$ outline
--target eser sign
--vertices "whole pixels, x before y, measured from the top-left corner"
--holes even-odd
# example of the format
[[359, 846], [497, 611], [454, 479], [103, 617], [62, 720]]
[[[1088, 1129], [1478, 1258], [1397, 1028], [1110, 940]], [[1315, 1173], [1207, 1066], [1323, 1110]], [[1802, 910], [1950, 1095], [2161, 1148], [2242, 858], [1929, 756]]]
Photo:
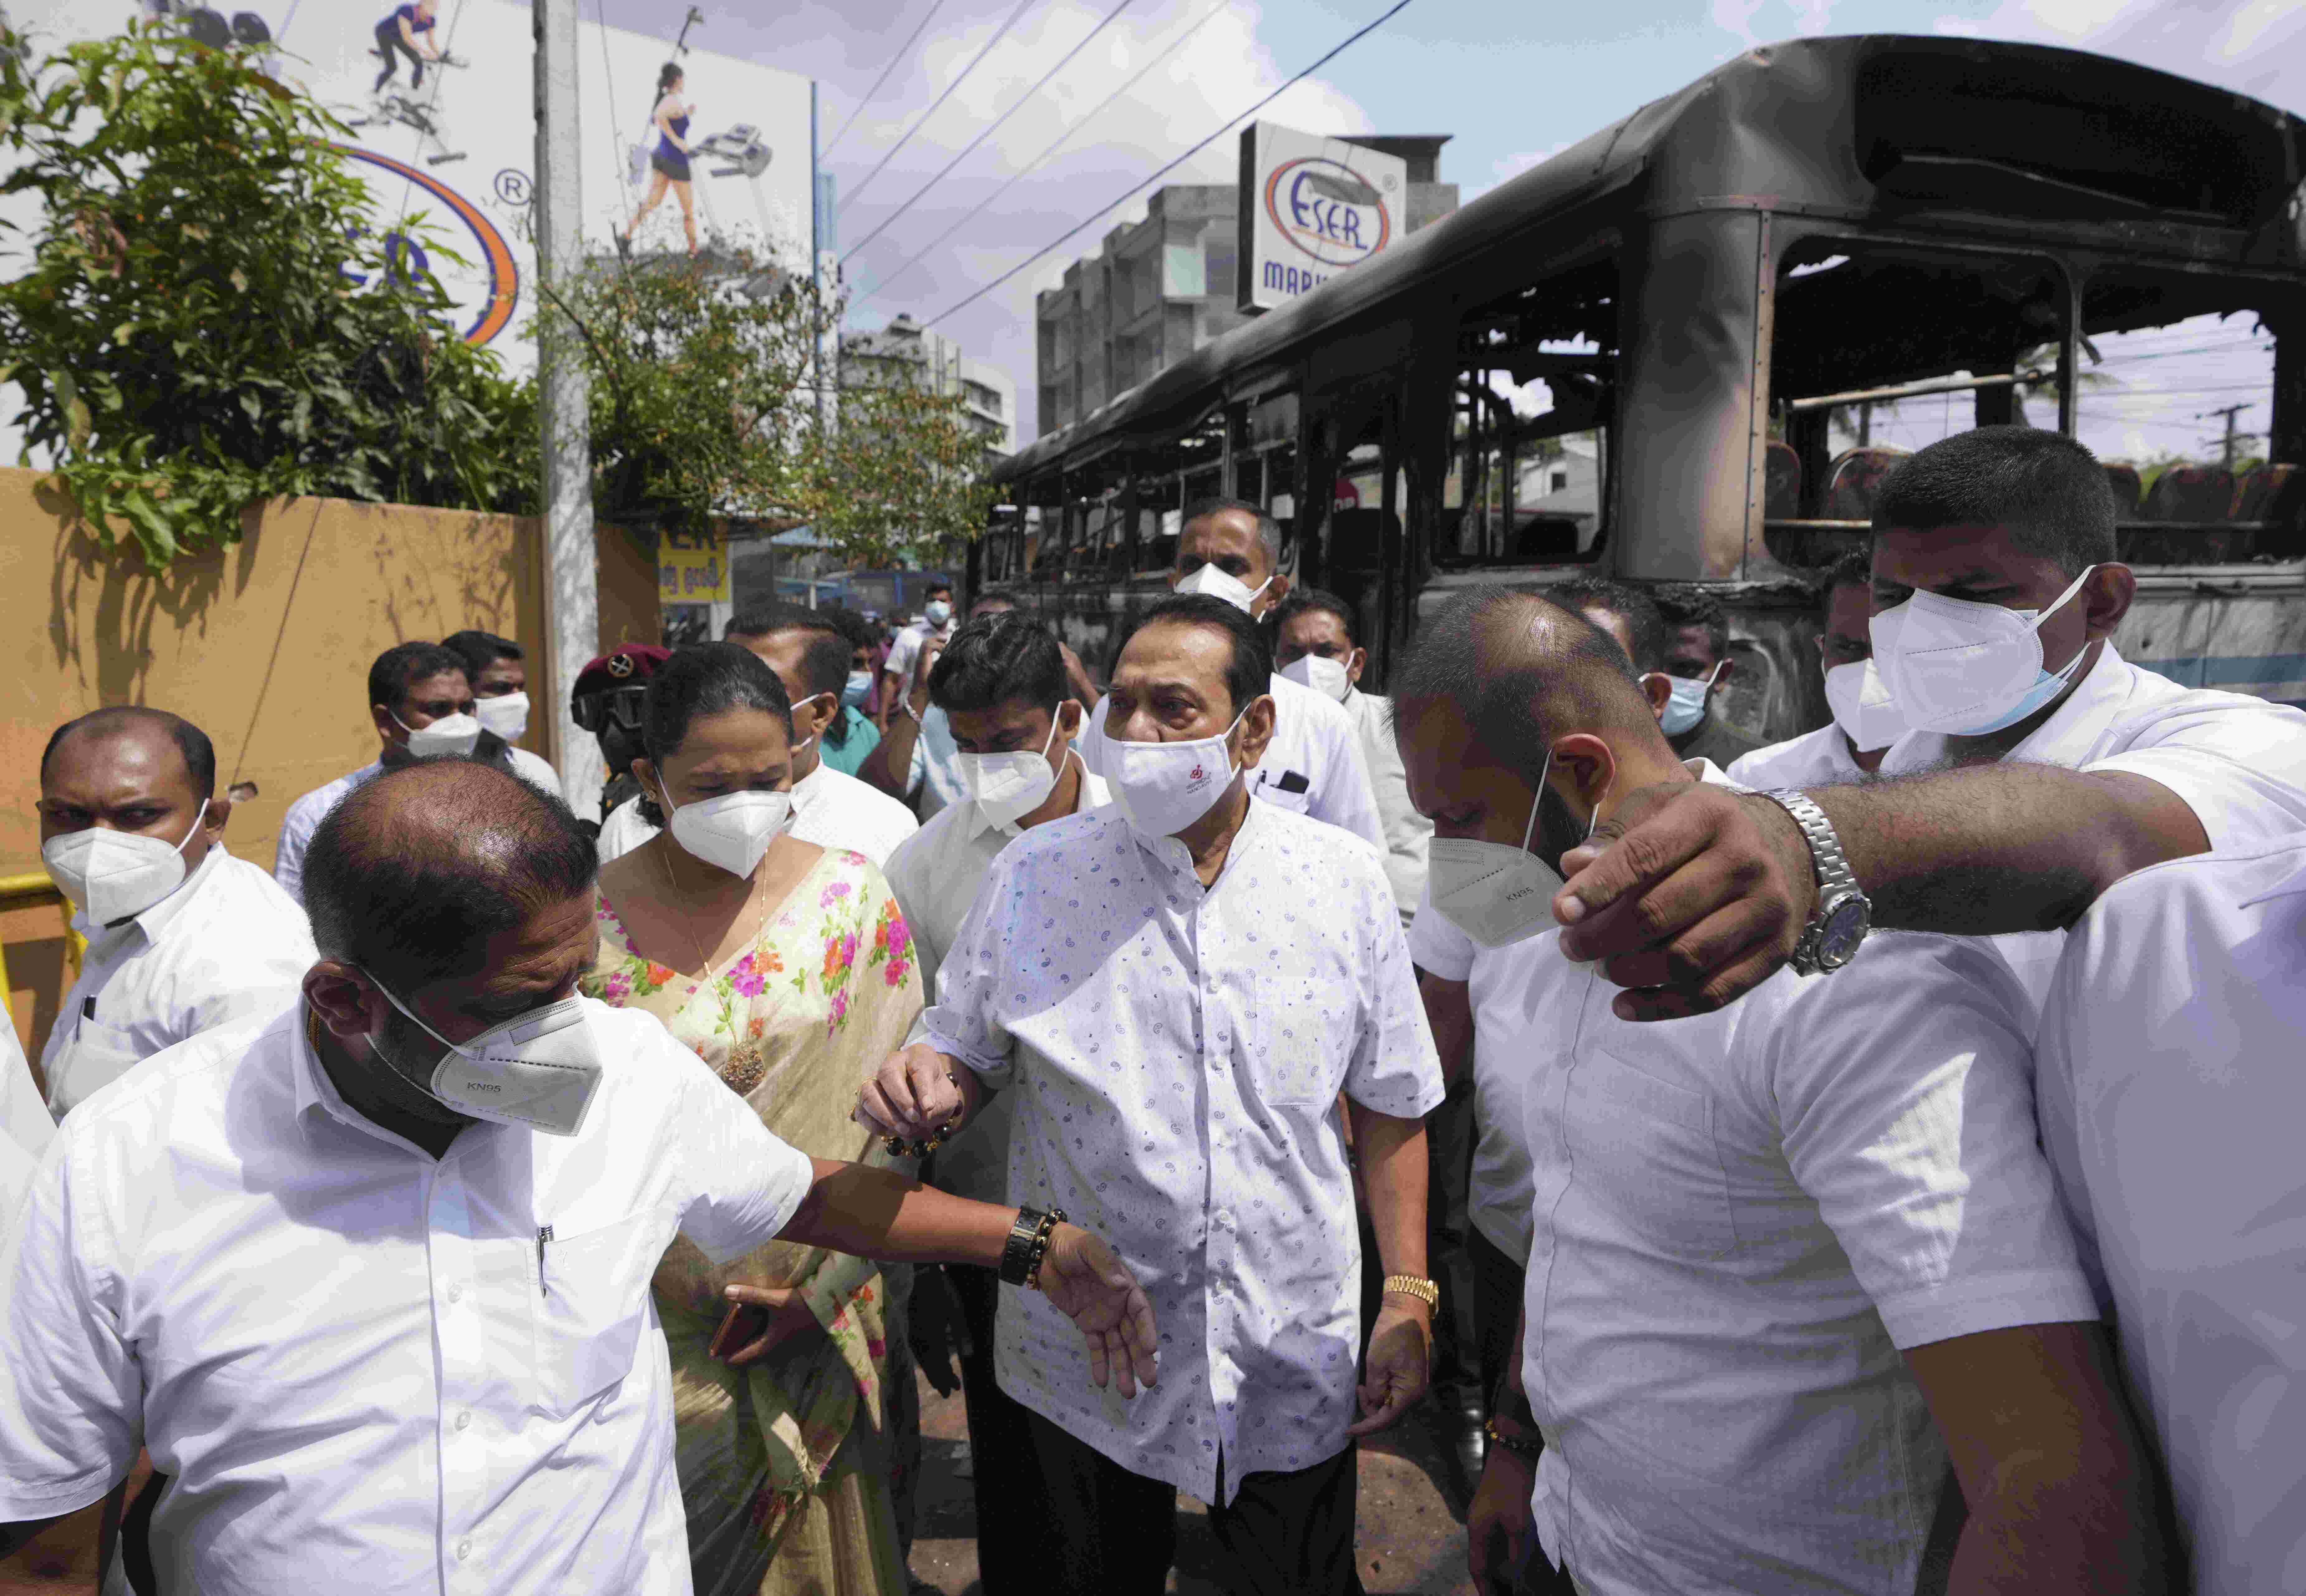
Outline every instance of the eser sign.
[[1400, 233], [1399, 208], [1406, 193], [1406, 161], [1338, 140], [1320, 137], [1266, 124], [1254, 124], [1242, 132], [1237, 298], [1243, 311], [1276, 308], [1388, 247]]

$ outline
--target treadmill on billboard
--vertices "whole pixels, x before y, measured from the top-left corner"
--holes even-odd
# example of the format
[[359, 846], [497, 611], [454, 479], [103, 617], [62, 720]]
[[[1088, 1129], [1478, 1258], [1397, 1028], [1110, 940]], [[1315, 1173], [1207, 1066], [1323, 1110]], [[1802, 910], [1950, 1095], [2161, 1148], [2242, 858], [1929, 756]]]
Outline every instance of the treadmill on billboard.
[[1258, 122], [1243, 130], [1240, 146], [1238, 304], [1245, 312], [1275, 309], [1390, 245], [1405, 228], [1407, 161], [1344, 141]]

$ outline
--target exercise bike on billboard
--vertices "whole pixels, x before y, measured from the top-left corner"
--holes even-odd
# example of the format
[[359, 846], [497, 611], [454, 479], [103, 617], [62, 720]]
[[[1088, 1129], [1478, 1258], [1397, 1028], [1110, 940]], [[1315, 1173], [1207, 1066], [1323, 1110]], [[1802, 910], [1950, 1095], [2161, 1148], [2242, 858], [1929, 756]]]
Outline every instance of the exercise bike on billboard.
[[[428, 166], [436, 166], [464, 159], [467, 152], [452, 147], [440, 100], [448, 70], [463, 68], [470, 64], [435, 42], [437, 0], [410, 0], [389, 12], [375, 26], [373, 55], [384, 64], [372, 88], [370, 104], [345, 118], [353, 128], [405, 126], [418, 133], [422, 158]], [[403, 57], [409, 64], [409, 80], [405, 90], [397, 80]], [[429, 89], [425, 82], [428, 67], [436, 73]]]

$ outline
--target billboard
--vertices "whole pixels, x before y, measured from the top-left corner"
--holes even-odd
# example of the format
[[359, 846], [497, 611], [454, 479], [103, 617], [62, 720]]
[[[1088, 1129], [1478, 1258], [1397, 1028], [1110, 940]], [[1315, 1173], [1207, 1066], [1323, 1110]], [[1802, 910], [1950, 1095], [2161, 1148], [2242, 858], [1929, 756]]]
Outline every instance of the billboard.
[[1238, 225], [1238, 306], [1246, 312], [1277, 308], [1388, 246], [1406, 231], [1407, 161], [1349, 142], [1257, 122], [1243, 129], [1240, 137]]
[[723, 603], [731, 602], [730, 573], [725, 529], [690, 533], [665, 530], [659, 533], [658, 565], [660, 605]]
[[[142, 15], [169, 17], [197, 39], [263, 44], [274, 77], [310, 94], [348, 126], [337, 147], [369, 183], [379, 228], [410, 264], [430, 270], [449, 293], [462, 336], [494, 348], [517, 372], [533, 366], [534, 347], [520, 336], [534, 307], [534, 40], [532, 6], [494, 0], [233, 0], [229, 12], [170, 0], [143, 0]], [[688, 223], [705, 253], [739, 249], [799, 269], [809, 258], [814, 188], [809, 78], [649, 35], [580, 21], [578, 47], [580, 215], [586, 253], [611, 258], [639, 216], [628, 250], [634, 259], [688, 252]], [[139, 14], [136, 6], [79, 0], [7, 0], [12, 21], [40, 54], [113, 30]], [[450, 261], [406, 232], [416, 217], [459, 260]], [[682, 75], [670, 103], [658, 91], [668, 64]], [[662, 108], [688, 149], [684, 156], [655, 119]], [[0, 274], [11, 274], [8, 241], [0, 231]], [[4, 219], [35, 229], [38, 219], [13, 209]]]

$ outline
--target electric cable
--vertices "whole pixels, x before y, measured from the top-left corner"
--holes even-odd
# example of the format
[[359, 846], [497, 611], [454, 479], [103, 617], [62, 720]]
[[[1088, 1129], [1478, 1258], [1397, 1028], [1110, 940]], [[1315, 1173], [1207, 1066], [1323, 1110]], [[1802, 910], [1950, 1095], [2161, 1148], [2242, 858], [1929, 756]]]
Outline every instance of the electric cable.
[[819, 165], [826, 160], [895, 69], [906, 57], [906, 54], [947, 1], [935, 0], [928, 12], [912, 32], [893, 55], [872, 86], [856, 106], [828, 144], [818, 153]]
[[931, 328], [986, 295], [1067, 242], [1195, 155], [1234, 127], [1407, 7], [1413, 0], [1396, 0], [1393, 5], [1279, 86], [1161, 167], [992, 281], [922, 325]]
[[1023, 13], [1037, 0], [1021, 0], [982, 48], [892, 146], [851, 192], [841, 201], [836, 212], [845, 212], [927, 121], [959, 88], [1006, 35]]
[[1119, 0], [1076, 45], [963, 148], [940, 171], [841, 256], [843, 265], [951, 175], [954, 168], [1028, 103], [1136, 0]]
[[1097, 116], [1170, 56], [1217, 15], [1228, 9], [1228, 0], [1218, 0], [1123, 83], [1081, 116], [1029, 162], [940, 235], [851, 303], [860, 305], [880, 295], [952, 236], [986, 210], [1019, 181], [1037, 171]]

